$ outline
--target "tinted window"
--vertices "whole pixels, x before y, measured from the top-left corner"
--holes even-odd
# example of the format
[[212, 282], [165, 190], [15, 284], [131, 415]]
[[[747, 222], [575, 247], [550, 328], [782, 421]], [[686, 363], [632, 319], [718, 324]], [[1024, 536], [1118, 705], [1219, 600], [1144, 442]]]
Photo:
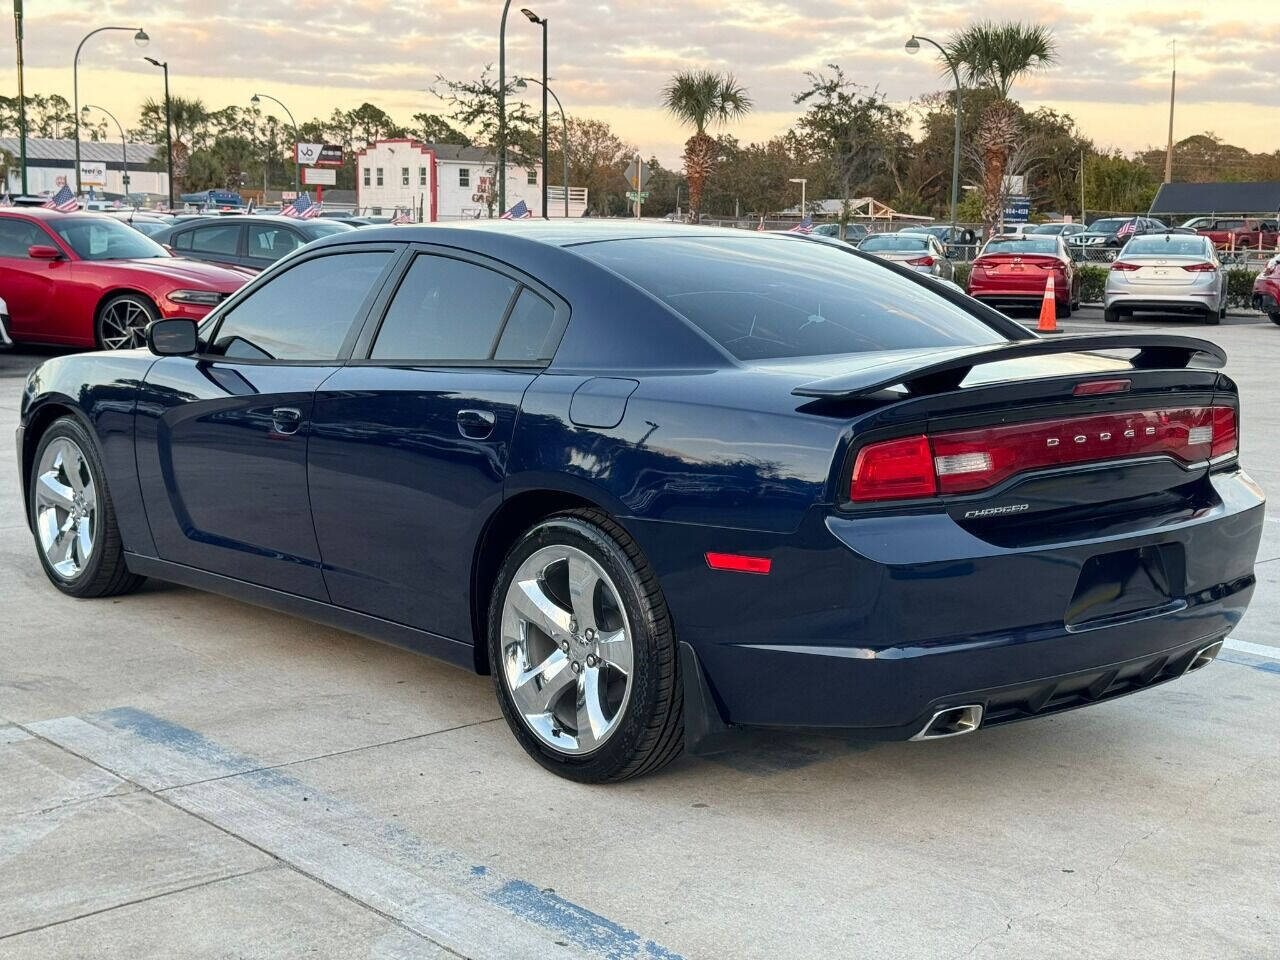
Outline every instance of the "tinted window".
[[1038, 235], [1057, 235], [1064, 232], [1066, 225], [1062, 224], [1045, 224], [1033, 228], [1028, 232]]
[[36, 225], [27, 221], [10, 218], [0, 218], [0, 257], [19, 258], [26, 259], [28, 255], [28, 248], [35, 245], [53, 245], [51, 239]]
[[526, 362], [550, 359], [551, 353], [547, 340], [554, 321], [554, 307], [542, 297], [525, 288], [521, 292], [504, 328], [495, 355], [495, 359]]
[[1124, 254], [1146, 254], [1158, 256], [1163, 254], [1184, 256], [1189, 255], [1208, 256], [1209, 248], [1207, 241], [1200, 236], [1174, 235], [1165, 234], [1136, 237], [1125, 246]]
[[180, 249], [189, 249], [195, 252], [232, 256], [237, 254], [241, 225], [236, 223], [223, 223], [198, 227], [192, 230], [189, 237], [189, 246], [184, 246]]
[[1028, 235], [1022, 239], [992, 240], [986, 247], [983, 253], [1020, 254], [1040, 254], [1057, 255], [1058, 249], [1056, 238]]
[[281, 258], [304, 244], [305, 240], [289, 228], [274, 224], [250, 224], [248, 228], [247, 243], [247, 256], [269, 259], [273, 261]]
[[972, 314], [943, 298], [934, 289], [834, 245], [776, 237], [707, 237], [622, 240], [579, 245], [573, 251], [622, 275], [670, 306], [739, 359], [748, 360], [1002, 342], [1006, 338]]
[[1112, 218], [1095, 221], [1089, 228], [1089, 232], [1102, 233], [1114, 233], [1125, 224], [1130, 222], [1131, 218]]
[[169, 256], [161, 246], [132, 228], [110, 217], [61, 217], [51, 224], [56, 233], [84, 260], [163, 258]]
[[398, 360], [477, 360], [490, 358], [496, 336], [517, 286], [516, 282], [491, 270], [462, 260], [426, 255], [415, 259], [395, 295], [379, 330], [371, 355], [375, 359]]
[[129, 226], [148, 237], [154, 237], [168, 229], [170, 225], [168, 223], [156, 221], [131, 221]]
[[928, 241], [925, 237], [919, 236], [889, 235], [881, 235], [877, 236], [870, 236], [861, 242], [859, 249], [870, 252], [903, 251], [919, 251], [928, 249]]
[[296, 360], [331, 360], [337, 357], [341, 346], [369, 293], [393, 254], [385, 252], [339, 254], [307, 260], [274, 276], [231, 310], [218, 326], [212, 352], [238, 358]]

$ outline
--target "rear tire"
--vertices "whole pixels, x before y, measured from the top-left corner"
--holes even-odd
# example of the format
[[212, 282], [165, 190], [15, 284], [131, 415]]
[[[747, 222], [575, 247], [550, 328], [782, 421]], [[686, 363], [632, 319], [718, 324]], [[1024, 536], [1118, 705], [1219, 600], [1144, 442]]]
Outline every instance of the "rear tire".
[[1116, 323], [1120, 321], [1120, 314], [1118, 310], [1114, 308], [1104, 308], [1104, 321], [1108, 323]]
[[95, 322], [95, 336], [99, 348], [105, 350], [132, 349], [146, 346], [145, 332], [147, 325], [159, 317], [158, 311], [148, 297], [135, 293], [125, 293], [110, 298], [100, 306]]
[[678, 757], [684, 746], [683, 699], [673, 627], [658, 579], [637, 545], [622, 527], [598, 510], [583, 509], [555, 515], [535, 525], [511, 549], [497, 577], [489, 605], [488, 645], [497, 698], [511, 731], [529, 755], [550, 772], [575, 781], [591, 783], [618, 781], [654, 772]]
[[1058, 319], [1066, 319], [1070, 317], [1072, 313], [1072, 307], [1070, 303], [1065, 304], [1055, 303], [1055, 317]]
[[1268, 314], [1269, 319], [1275, 324], [1280, 325], [1280, 312], [1274, 312]]
[[1218, 310], [1210, 310], [1205, 313], [1204, 322], [1208, 325], [1219, 325], [1221, 321], [1222, 315]]
[[130, 572], [126, 566], [120, 533], [97, 446], [89, 431], [71, 416], [56, 420], [40, 438], [29, 479], [27, 508], [40, 562], [51, 582], [64, 593], [81, 599], [114, 596], [134, 591], [145, 579]]

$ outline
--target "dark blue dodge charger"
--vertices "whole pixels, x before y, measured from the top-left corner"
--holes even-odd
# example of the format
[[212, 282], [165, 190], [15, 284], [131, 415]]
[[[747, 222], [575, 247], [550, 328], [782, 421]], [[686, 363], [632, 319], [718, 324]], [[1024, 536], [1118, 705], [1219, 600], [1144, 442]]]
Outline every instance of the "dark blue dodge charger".
[[157, 320], [144, 350], [57, 357], [38, 367], [25, 387], [18, 440], [21, 475], [39, 559], [56, 588], [79, 598], [125, 593], [149, 576], [225, 593], [490, 672], [513, 735], [546, 768], [581, 781], [616, 780], [652, 771], [735, 725], [849, 728], [869, 738], [929, 739], [1100, 702], [1175, 678], [1211, 661], [1251, 598], [1264, 495], [1238, 464], [1239, 396], [1215, 344], [1178, 336], [1134, 335], [1040, 338], [953, 289], [815, 238], [620, 222], [566, 222], [385, 229], [334, 235], [290, 256], [221, 305], [203, 322]]

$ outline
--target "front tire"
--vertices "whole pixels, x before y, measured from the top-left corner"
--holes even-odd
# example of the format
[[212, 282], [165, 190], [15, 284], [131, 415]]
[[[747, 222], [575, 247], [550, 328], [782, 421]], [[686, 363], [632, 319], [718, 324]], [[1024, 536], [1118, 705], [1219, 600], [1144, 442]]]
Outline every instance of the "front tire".
[[106, 300], [99, 309], [95, 324], [95, 335], [99, 347], [104, 350], [132, 349], [146, 346], [145, 332], [148, 324], [159, 317], [159, 313], [149, 299], [139, 294], [125, 293]]
[[64, 593], [77, 598], [109, 597], [135, 590], [143, 579], [129, 572], [103, 466], [93, 437], [75, 418], [64, 417], [54, 422], [39, 440], [28, 485], [28, 509], [39, 560], [51, 582]]
[[489, 654], [498, 700], [510, 728], [527, 753], [548, 770], [572, 780], [591, 783], [622, 780], [655, 771], [675, 759], [683, 749], [683, 699], [672, 623], [657, 578], [632, 538], [608, 516], [596, 510], [576, 510], [548, 518], [530, 529], [510, 551], [496, 580], [489, 607]]

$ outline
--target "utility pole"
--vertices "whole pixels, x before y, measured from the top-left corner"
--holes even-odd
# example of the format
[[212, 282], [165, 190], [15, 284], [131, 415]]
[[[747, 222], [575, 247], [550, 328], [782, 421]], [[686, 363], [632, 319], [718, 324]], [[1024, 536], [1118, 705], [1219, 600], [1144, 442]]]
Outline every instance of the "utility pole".
[[1172, 183], [1173, 140], [1174, 120], [1174, 109], [1176, 86], [1176, 40], [1173, 40], [1173, 63], [1172, 67], [1170, 101], [1168, 134], [1164, 180], [1164, 184]]
[[1085, 214], [1085, 152], [1081, 148], [1080, 155], [1080, 195], [1081, 209], [1080, 220], [1081, 224], [1087, 226]]
[[[19, 122], [19, 160], [21, 187], [21, 194], [25, 196], [28, 192], [27, 155], [27, 131], [25, 105], [23, 48], [23, 11], [22, 0], [14, 0], [15, 38], [16, 42]], [[7, 182], [5, 188], [7, 192]]]

